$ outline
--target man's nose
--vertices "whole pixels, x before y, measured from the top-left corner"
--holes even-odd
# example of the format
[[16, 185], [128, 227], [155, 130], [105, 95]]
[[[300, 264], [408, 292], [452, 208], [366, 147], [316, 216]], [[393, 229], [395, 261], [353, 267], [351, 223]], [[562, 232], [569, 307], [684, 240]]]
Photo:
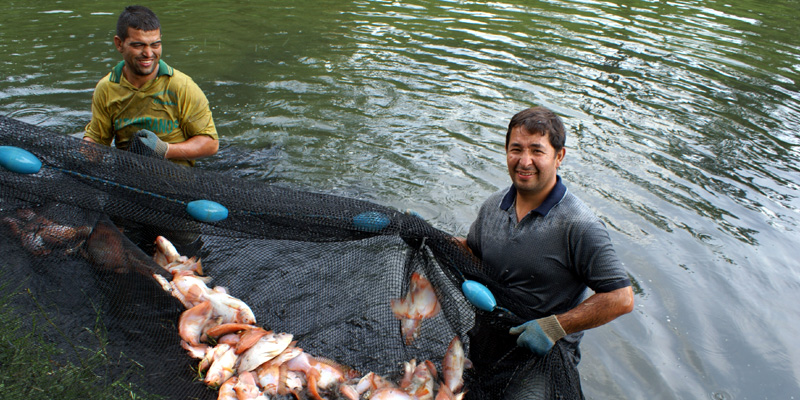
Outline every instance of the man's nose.
[[533, 158], [531, 153], [527, 151], [525, 151], [521, 153], [519, 163], [523, 166], [528, 166], [533, 164]]

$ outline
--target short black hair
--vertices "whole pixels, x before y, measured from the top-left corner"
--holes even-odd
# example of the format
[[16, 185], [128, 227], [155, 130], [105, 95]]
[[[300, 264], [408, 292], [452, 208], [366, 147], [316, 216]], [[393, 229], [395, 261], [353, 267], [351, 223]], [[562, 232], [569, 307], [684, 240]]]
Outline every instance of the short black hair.
[[549, 141], [552, 146], [556, 151], [560, 151], [565, 146], [566, 138], [566, 131], [561, 118], [548, 108], [540, 106], [536, 106], [519, 112], [513, 116], [508, 126], [505, 143], [506, 149], [508, 148], [511, 133], [514, 128], [518, 126], [522, 126], [531, 134], [535, 134], [548, 135]]
[[117, 36], [124, 41], [128, 36], [128, 28], [132, 28], [147, 31], [160, 30], [160, 23], [155, 13], [148, 8], [143, 6], [134, 5], [132, 6], [127, 6], [120, 15], [117, 22], [116, 33]]

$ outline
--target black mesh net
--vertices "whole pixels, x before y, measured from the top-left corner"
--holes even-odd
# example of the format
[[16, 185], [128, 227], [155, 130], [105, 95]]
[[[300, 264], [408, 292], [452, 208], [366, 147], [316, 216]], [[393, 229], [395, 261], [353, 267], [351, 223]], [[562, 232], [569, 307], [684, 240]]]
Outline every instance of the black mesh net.
[[[14, 297], [12, 308], [23, 317], [40, 313], [46, 322], [38, 322], [36, 328], [46, 340], [62, 350], [60, 358], [76, 362], [102, 348], [107, 360], [96, 372], [102, 384], [119, 380], [158, 396], [179, 399], [214, 399], [221, 392], [205, 385], [197, 363], [181, 345], [178, 324], [187, 307], [164, 289], [155, 274], [169, 281], [173, 276], [153, 260], [155, 237], [164, 235], [182, 255], [200, 257], [203, 275], [210, 277], [209, 287], [221, 286], [252, 309], [258, 327], [292, 334], [297, 347], [321, 360], [348, 370], [346, 380], [313, 391], [326, 398], [345, 397], [344, 385], [356, 386], [369, 371], [401, 386], [407, 365], [432, 365], [431, 393], [411, 392], [412, 398], [434, 398], [446, 376], [442, 363], [452, 339], [459, 336], [469, 358], [486, 353], [489, 360], [466, 369], [463, 392], [470, 398], [582, 398], [574, 354], [559, 343], [546, 358], [537, 358], [514, 346], [488, 348], [496, 340], [471, 340], [470, 333], [490, 332], [507, 338], [507, 329], [524, 321], [525, 312], [481, 274], [481, 266], [447, 234], [412, 215], [366, 201], [297, 190], [180, 166], [148, 156], [148, 149], [137, 142], [126, 152], [81, 141], [0, 116], [0, 145], [27, 150], [42, 162], [41, 170], [29, 175], [0, 168], [0, 255], [0, 277], [24, 295]], [[407, 341], [401, 332], [401, 322], [392, 311], [392, 301], [405, 298], [416, 273], [432, 284], [442, 311], [421, 322], [417, 337]], [[465, 278], [486, 284], [508, 312], [479, 313], [477, 318], [486, 329], [476, 329], [476, 312], [460, 291]], [[217, 222], [200, 222], [187, 214], [187, 203], [202, 199], [225, 205], [229, 216]], [[272, 396], [280, 398], [313, 398], [318, 395], [305, 388]], [[360, 397], [379, 397], [374, 386]], [[23, 318], [23, 331], [34, 323]], [[300, 372], [293, 376], [308, 384]]]

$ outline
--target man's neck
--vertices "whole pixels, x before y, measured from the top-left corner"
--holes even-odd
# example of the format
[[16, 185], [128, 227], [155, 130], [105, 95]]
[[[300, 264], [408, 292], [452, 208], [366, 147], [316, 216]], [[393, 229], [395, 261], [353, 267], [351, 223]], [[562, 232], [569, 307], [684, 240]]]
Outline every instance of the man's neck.
[[157, 66], [155, 70], [150, 74], [146, 76], [139, 75], [131, 73], [126, 63], [123, 67], [123, 75], [128, 82], [136, 88], [139, 89], [145, 85], [148, 82], [154, 79], [158, 76], [159, 67]]
[[521, 221], [527, 214], [541, 205], [555, 186], [555, 181], [550, 188], [536, 193], [529, 193], [517, 190], [515, 200], [515, 209], [517, 216], [517, 222]]

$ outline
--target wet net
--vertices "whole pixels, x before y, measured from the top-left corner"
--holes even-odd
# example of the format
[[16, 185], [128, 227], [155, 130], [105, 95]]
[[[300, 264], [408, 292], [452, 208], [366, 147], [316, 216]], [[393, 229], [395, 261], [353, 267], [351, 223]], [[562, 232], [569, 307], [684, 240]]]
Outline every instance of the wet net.
[[[507, 328], [525, 321], [526, 311], [515, 309], [515, 303], [481, 273], [481, 265], [446, 234], [414, 215], [362, 200], [310, 192], [180, 166], [148, 156], [148, 149], [135, 141], [127, 152], [92, 144], [0, 116], [0, 147], [26, 150], [43, 164], [35, 173], [19, 173], [0, 167], [0, 277], [7, 291], [16, 292], [7, 308], [20, 317], [19, 336], [32, 331], [61, 351], [49, 364], [79, 363], [101, 351], [105, 361], [92, 370], [102, 385], [120, 381], [153, 395], [173, 399], [221, 399], [223, 391], [206, 383], [200, 362], [209, 352], [193, 357], [182, 344], [181, 317], [191, 308], [168, 289], [175, 276], [156, 261], [155, 237], [164, 236], [184, 258], [200, 259], [202, 267], [194, 273], [204, 278], [209, 288], [226, 288], [228, 295], [248, 305], [255, 319], [254, 325], [276, 333], [291, 333], [292, 343], [282, 351], [301, 349], [315, 364], [334, 367], [344, 375], [323, 384], [324, 376], [302, 367], [277, 366], [279, 379], [292, 379], [300, 388], [283, 382], [270, 398], [381, 398], [395, 391], [379, 391], [380, 381], [415, 398], [521, 398], [582, 398], [573, 352], [559, 344], [544, 358], [533, 357], [507, 340]], [[438, 309], [422, 318], [400, 318], [392, 304], [401, 304], [419, 285], [420, 276], [433, 287]], [[465, 278], [486, 284], [506, 311], [489, 313], [476, 310], [465, 298], [460, 287]], [[460, 338], [468, 358], [491, 353], [490, 360], [465, 366], [463, 387], [442, 389], [458, 370], [447, 358], [454, 337]], [[198, 199], [224, 205], [228, 217], [212, 222], [202, 222], [187, 213], [187, 206]], [[222, 339], [203, 336], [197, 345], [213, 347]], [[224, 322], [216, 314], [202, 326], [204, 331]], [[419, 323], [413, 336], [402, 326], [409, 321]], [[0, 359], [3, 376], [13, 368]], [[505, 336], [500, 347], [495, 335]], [[30, 396], [35, 389], [19, 389]]]

